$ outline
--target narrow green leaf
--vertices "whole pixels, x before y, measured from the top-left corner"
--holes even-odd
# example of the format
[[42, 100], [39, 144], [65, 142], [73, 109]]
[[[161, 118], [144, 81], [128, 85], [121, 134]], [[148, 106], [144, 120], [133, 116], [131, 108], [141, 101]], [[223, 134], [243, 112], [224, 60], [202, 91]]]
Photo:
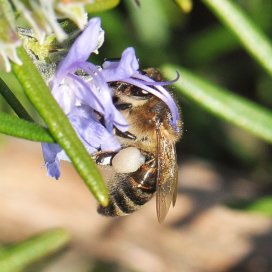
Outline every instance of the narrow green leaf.
[[111, 9], [117, 6], [120, 2], [120, 0], [96, 0], [95, 2], [88, 4], [85, 5], [85, 8], [88, 13], [95, 13], [105, 11], [109, 9]]
[[108, 196], [107, 189], [102, 179], [101, 175], [92, 159], [77, 136], [74, 130], [63, 112], [51, 94], [48, 88], [34, 65], [23, 48], [22, 47], [18, 49], [18, 54], [23, 62], [22, 67], [13, 63], [13, 71], [16, 76], [23, 87], [26, 94], [47, 125], [51, 134], [65, 151], [71, 160], [78, 172], [85, 182], [100, 204], [106, 206], [108, 203]]
[[244, 98], [207, 81], [185, 69], [180, 67], [168, 66], [162, 67], [162, 71], [166, 77], [171, 78], [178, 71], [182, 77], [174, 84], [177, 88], [177, 91], [186, 97], [213, 114], [229, 122], [266, 141], [272, 144], [272, 112], [263, 107]]
[[54, 253], [64, 247], [69, 242], [70, 238], [70, 234], [66, 230], [62, 229], [55, 229], [43, 233], [26, 240], [15, 245], [11, 246], [6, 249], [1, 250], [0, 255], [0, 272], [13, 272], [20, 271], [32, 263], [42, 258], [50, 255]]
[[35, 123], [24, 120], [6, 113], [0, 113], [0, 133], [33, 141], [42, 142], [54, 143], [55, 141], [47, 129]]
[[32, 117], [31, 117], [20, 102], [10, 89], [8, 87], [2, 79], [0, 77], [0, 92], [7, 102], [12, 108], [14, 111], [19, 117], [28, 121], [33, 121]]
[[245, 211], [254, 212], [259, 213], [265, 215], [272, 216], [272, 197], [266, 196], [268, 197], [263, 197], [255, 200], [245, 201], [246, 200], [240, 201], [234, 201], [231, 203], [227, 203], [227, 206], [233, 209], [235, 209]]
[[259, 63], [272, 77], [272, 48], [271, 44], [269, 40], [261, 30], [252, 22], [250, 18], [246, 16], [238, 5], [229, 0], [202, 0], [226, 26], [228, 28], [232, 31], [235, 36], [239, 39], [241, 43], [244, 47]]

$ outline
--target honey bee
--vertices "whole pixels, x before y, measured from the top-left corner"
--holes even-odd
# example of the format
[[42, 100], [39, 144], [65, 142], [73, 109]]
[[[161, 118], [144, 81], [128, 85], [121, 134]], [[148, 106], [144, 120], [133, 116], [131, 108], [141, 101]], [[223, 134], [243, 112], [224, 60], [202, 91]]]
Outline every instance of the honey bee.
[[[156, 206], [158, 221], [161, 223], [165, 218], [168, 212], [170, 205], [175, 205], [177, 193], [177, 162], [175, 145], [181, 136], [181, 121], [176, 130], [171, 124], [171, 113], [165, 103], [155, 96], [135, 86], [126, 83], [118, 82], [111, 83], [115, 96], [115, 105], [124, 115], [129, 125], [129, 131], [125, 133], [115, 129], [115, 133], [122, 145], [122, 149], [118, 152], [98, 152], [94, 157], [97, 164], [104, 165], [111, 165], [114, 170], [113, 178], [107, 182], [110, 197], [110, 201], [108, 207], [98, 206], [98, 213], [108, 216], [121, 216], [129, 214], [137, 210], [152, 198], [153, 195], [156, 191]], [[161, 74], [153, 68], [142, 71], [149, 77], [157, 81], [162, 81]]]

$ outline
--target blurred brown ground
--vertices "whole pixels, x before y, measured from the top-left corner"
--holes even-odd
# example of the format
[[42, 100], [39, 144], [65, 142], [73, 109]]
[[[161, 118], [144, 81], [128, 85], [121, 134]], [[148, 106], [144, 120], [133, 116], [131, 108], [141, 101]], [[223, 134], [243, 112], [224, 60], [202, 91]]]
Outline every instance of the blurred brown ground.
[[254, 196], [257, 190], [256, 185], [238, 174], [220, 173], [207, 163], [195, 160], [183, 161], [180, 166], [180, 190], [175, 209], [171, 209], [165, 223], [161, 225], [157, 223], [154, 199], [139, 211], [127, 217], [114, 219], [102, 217], [96, 213], [96, 204], [93, 197], [68, 162], [62, 164], [62, 177], [59, 182], [47, 177], [39, 144], [10, 138], [6, 138], [0, 147], [0, 243], [10, 243], [15, 242], [47, 229], [60, 226], [65, 227], [71, 231], [73, 238], [71, 246], [57, 258], [53, 258], [47, 266], [37, 269], [43, 272], [65, 271], [69, 272], [128, 271], [151, 272], [177, 271], [188, 272], [221, 272], [225, 271], [260, 272], [272, 272], [272, 222], [271, 218], [255, 214], [231, 210], [224, 206], [224, 202], [235, 197], [243, 197]]

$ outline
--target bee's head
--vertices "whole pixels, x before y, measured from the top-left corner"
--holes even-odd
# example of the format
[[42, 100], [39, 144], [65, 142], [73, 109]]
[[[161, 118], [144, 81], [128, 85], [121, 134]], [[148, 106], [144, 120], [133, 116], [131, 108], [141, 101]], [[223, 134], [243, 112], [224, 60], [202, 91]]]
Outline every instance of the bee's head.
[[150, 100], [154, 95], [140, 88], [130, 84], [122, 82], [112, 82], [110, 85], [112, 88], [114, 92], [114, 96], [116, 100], [120, 103], [129, 103], [133, 105], [134, 106], [139, 106], [144, 104]]

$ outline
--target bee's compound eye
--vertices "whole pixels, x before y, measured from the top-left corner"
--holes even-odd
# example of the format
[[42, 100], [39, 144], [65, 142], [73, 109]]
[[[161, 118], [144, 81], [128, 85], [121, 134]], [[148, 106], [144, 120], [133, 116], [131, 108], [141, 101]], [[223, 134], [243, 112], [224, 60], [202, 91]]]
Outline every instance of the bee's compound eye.
[[130, 95], [136, 97], [134, 98], [143, 99], [147, 99], [153, 96], [152, 95], [152, 94], [140, 88], [136, 87], [132, 88], [130, 90]]
[[129, 173], [137, 171], [141, 165], [145, 163], [145, 156], [143, 156], [139, 150], [135, 147], [130, 147], [123, 149], [117, 153], [114, 157], [112, 161], [112, 165], [114, 169], [117, 173]]

